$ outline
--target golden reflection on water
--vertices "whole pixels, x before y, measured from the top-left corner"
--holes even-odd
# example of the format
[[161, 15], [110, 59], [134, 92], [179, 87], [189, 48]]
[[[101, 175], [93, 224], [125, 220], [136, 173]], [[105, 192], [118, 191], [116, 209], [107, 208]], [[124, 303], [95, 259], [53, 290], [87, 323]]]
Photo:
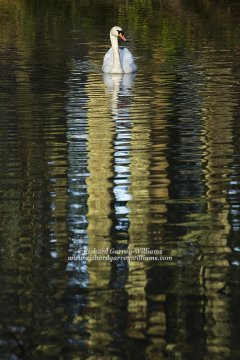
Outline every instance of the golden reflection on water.
[[[229, 233], [231, 229], [229, 222], [229, 204], [227, 192], [224, 185], [231, 172], [230, 167], [234, 151], [233, 146], [233, 137], [232, 130], [234, 95], [230, 81], [231, 77], [231, 69], [225, 65], [221, 69], [217, 68], [213, 64], [213, 67], [205, 67], [205, 74], [206, 79], [204, 91], [206, 95], [202, 104], [202, 110], [204, 121], [203, 125], [204, 129], [204, 143], [209, 144], [204, 150], [204, 160], [206, 161], [205, 184], [207, 188], [206, 197], [208, 213], [214, 223], [214, 225], [208, 233], [208, 238], [203, 240], [211, 250], [210, 254], [203, 255], [203, 262], [207, 264], [202, 269], [202, 281], [206, 290], [207, 302], [205, 310], [207, 315], [207, 321], [205, 329], [207, 347], [207, 351], [214, 356], [223, 356], [227, 358], [230, 354], [229, 344], [228, 339], [231, 333], [228, 316], [224, 315], [229, 312], [229, 302], [227, 297], [220, 296], [216, 293], [228, 286], [226, 281], [229, 267], [229, 262], [226, 255], [231, 252], [227, 241]], [[209, 52], [209, 49], [203, 49], [200, 61], [203, 68], [205, 63], [210, 63], [214, 64], [222, 60], [215, 56], [214, 52]]]
[[[113, 182], [112, 181], [114, 174], [112, 169], [113, 153], [113, 133], [112, 131], [113, 125], [109, 116], [109, 108], [108, 99], [104, 93], [104, 87], [101, 75], [90, 74], [86, 88], [88, 95], [88, 125], [89, 129], [88, 138], [88, 150], [89, 154], [88, 165], [88, 170], [91, 175], [87, 178], [88, 192], [88, 227], [87, 231], [89, 240], [88, 245], [90, 249], [105, 249], [109, 247], [109, 236], [112, 224], [111, 217], [112, 210], [111, 207]], [[109, 281], [110, 264], [105, 261], [94, 262], [90, 266], [90, 286], [95, 286], [106, 287]]]
[[[129, 167], [131, 175], [131, 185], [129, 189], [132, 198], [129, 204], [130, 213], [129, 214], [129, 223], [130, 221], [129, 232], [130, 240], [129, 249], [134, 248], [144, 247], [144, 239], [148, 238], [149, 203], [150, 201], [149, 186], [150, 182], [149, 177], [149, 151], [148, 153], [150, 131], [148, 119], [148, 107], [146, 104], [144, 96], [140, 96], [139, 106], [132, 106], [131, 111], [131, 120], [133, 124], [133, 128], [131, 132], [131, 162]], [[147, 282], [145, 269], [146, 265], [145, 262], [129, 262], [129, 272], [128, 281], [126, 285], [126, 289], [128, 294], [128, 299], [129, 325], [127, 331], [128, 337], [138, 340], [145, 340], [145, 335], [147, 316], [147, 302], [145, 289]], [[145, 114], [144, 121], [139, 122], [139, 115], [141, 111]], [[138, 98], [137, 93], [134, 98]]]

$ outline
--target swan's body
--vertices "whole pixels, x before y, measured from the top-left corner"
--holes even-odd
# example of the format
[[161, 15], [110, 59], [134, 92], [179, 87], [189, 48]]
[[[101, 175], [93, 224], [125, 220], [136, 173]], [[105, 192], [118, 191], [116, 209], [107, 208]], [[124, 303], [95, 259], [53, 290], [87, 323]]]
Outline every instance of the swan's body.
[[118, 36], [125, 41], [127, 41], [121, 28], [115, 25], [110, 31], [110, 38], [112, 46], [105, 55], [103, 63], [102, 70], [105, 73], [134, 73], [137, 69], [132, 53], [126, 48], [121, 49], [118, 45]]

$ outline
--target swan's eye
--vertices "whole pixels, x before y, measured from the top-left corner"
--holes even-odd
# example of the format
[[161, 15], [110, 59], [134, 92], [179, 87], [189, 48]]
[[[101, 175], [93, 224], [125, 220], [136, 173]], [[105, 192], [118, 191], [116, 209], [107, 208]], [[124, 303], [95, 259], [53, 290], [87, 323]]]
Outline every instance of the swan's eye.
[[120, 34], [124, 35], [124, 31], [120, 30], [116, 30], [118, 31], [118, 36]]

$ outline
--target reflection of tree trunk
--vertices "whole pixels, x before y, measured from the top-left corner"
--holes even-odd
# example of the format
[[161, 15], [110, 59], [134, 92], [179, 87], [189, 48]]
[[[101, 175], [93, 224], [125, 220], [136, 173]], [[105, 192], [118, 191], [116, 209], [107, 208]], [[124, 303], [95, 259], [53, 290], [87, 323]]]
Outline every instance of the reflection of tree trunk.
[[[90, 175], [87, 179], [88, 191], [88, 237], [89, 241], [88, 244], [90, 248], [105, 249], [110, 246], [109, 237], [112, 223], [111, 219], [112, 183], [109, 179], [113, 179], [112, 161], [113, 163], [112, 124], [109, 119], [108, 102], [104, 103], [104, 98], [95, 93], [96, 89], [96, 79], [91, 79], [91, 74], [86, 89], [89, 98], [88, 105], [89, 106], [88, 115], [88, 124], [89, 128], [88, 145], [89, 158], [88, 163], [88, 170]], [[97, 276], [98, 282], [101, 281], [101, 286], [108, 284], [109, 278], [109, 264], [107, 267], [106, 263], [97, 262], [90, 264], [93, 276]], [[101, 82], [103, 80], [99, 77], [98, 81]], [[101, 91], [104, 92], [103, 86]], [[97, 280], [92, 278], [94, 282]], [[93, 89], [91, 86], [93, 83]]]
[[[140, 151], [134, 150], [141, 148], [146, 150], [149, 139], [149, 130], [147, 122], [146, 124], [141, 124], [141, 128], [136, 124], [131, 133], [131, 162], [130, 166], [131, 178], [131, 182], [130, 191], [132, 196], [132, 200], [129, 204], [130, 211], [129, 216], [129, 220], [130, 224], [129, 231], [130, 240], [129, 249], [141, 247], [141, 239], [148, 239], [149, 197], [149, 164], [148, 153], [145, 151]], [[146, 264], [137, 261], [129, 263], [129, 272], [128, 283], [126, 287], [128, 294], [128, 320], [127, 335], [136, 341], [140, 341], [145, 339], [147, 314], [147, 302], [145, 290], [146, 284], [146, 276], [144, 268]], [[134, 108], [133, 110], [133, 123], [134, 121]]]
[[208, 212], [212, 219], [213, 226], [207, 239], [202, 239], [201, 246], [206, 248], [203, 260], [206, 265], [202, 269], [202, 279], [206, 293], [207, 300], [205, 310], [207, 322], [205, 327], [207, 350], [214, 357], [223, 354], [224, 358], [229, 356], [230, 349], [229, 345], [230, 331], [228, 317], [229, 308], [228, 297], [222, 295], [218, 292], [225, 288], [229, 266], [229, 262], [225, 257], [230, 251], [227, 241], [230, 230], [229, 218], [229, 206], [226, 182], [230, 175], [230, 165], [232, 161], [233, 152], [232, 133], [233, 129], [232, 124], [233, 108], [232, 106], [235, 102], [230, 80], [232, 73], [231, 68], [224, 67], [221, 71], [207, 65], [211, 63], [213, 64], [219, 60], [212, 57], [208, 51], [202, 51], [201, 63], [205, 65], [205, 78], [216, 79], [217, 83], [206, 81], [204, 91], [207, 95], [203, 98], [202, 111], [204, 120], [204, 130], [205, 134], [203, 142], [207, 145], [205, 159], [206, 163], [205, 184], [208, 189], [206, 193], [208, 205]]
[[[87, 231], [88, 237], [88, 249], [97, 249], [104, 250], [110, 247], [110, 230], [112, 225], [111, 216], [112, 186], [113, 172], [112, 168], [113, 158], [113, 140], [112, 124], [109, 118], [109, 103], [104, 97], [99, 95], [99, 91], [104, 92], [104, 88], [102, 85], [102, 77], [95, 78], [90, 73], [88, 82], [86, 86], [87, 95], [89, 99], [88, 104], [88, 168], [89, 176], [86, 181], [88, 188], [88, 215], [87, 213], [88, 225]], [[88, 307], [95, 316], [89, 316], [88, 323], [88, 330], [91, 335], [88, 341], [90, 347], [97, 349], [100, 347], [104, 349], [108, 348], [113, 339], [111, 332], [108, 331], [110, 327], [109, 320], [109, 309], [108, 302], [110, 302], [111, 294], [107, 291], [111, 277], [111, 264], [106, 261], [88, 262], [89, 276], [89, 288], [100, 288], [99, 298], [93, 297], [89, 297], [89, 302]]]
[[[150, 198], [154, 200], [154, 204], [151, 204], [150, 209], [152, 213], [158, 214], [156, 219], [150, 218], [151, 223], [155, 223], [158, 228], [158, 233], [160, 234], [159, 224], [163, 225], [167, 220], [166, 214], [167, 208], [165, 200], [169, 198], [168, 188], [170, 183], [167, 172], [169, 165], [166, 155], [166, 150], [168, 146], [169, 142], [168, 122], [166, 114], [170, 102], [169, 98], [172, 93], [170, 88], [172, 84], [169, 81], [169, 89], [167, 86], [161, 87], [161, 85], [165, 80], [163, 75], [157, 73], [153, 75], [152, 81], [155, 86], [153, 87], [155, 90], [152, 96], [152, 107], [156, 110], [151, 123], [151, 149], [152, 153], [151, 162], [151, 185], [149, 186], [150, 190]], [[159, 64], [159, 59], [163, 59], [165, 56], [162, 48], [157, 47], [153, 53], [153, 59], [156, 65]]]

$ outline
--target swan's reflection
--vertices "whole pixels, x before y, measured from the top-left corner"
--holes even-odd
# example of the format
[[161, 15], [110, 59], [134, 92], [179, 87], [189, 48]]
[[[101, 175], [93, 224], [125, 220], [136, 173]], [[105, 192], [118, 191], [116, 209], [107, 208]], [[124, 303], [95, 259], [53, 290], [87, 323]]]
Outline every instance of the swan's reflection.
[[[113, 184], [114, 206], [114, 216], [112, 228], [112, 247], [118, 250], [123, 248], [127, 249], [129, 242], [129, 211], [130, 213], [129, 202], [132, 198], [129, 189], [131, 182], [130, 163], [131, 165], [131, 145], [132, 131], [131, 106], [133, 99], [132, 87], [135, 76], [134, 74], [104, 74], [103, 79], [106, 91], [110, 96], [111, 112], [115, 127], [114, 140], [114, 156], [113, 160], [114, 176]], [[128, 266], [127, 262], [113, 263], [113, 271], [116, 284], [123, 288], [128, 280]]]
[[104, 83], [109, 89], [113, 89], [120, 90], [120, 88], [123, 89], [124, 92], [131, 94], [131, 89], [136, 75], [135, 73], [132, 73], [128, 74], [103, 74], [103, 77]]
[[129, 121], [130, 121], [128, 111], [129, 106], [132, 102], [133, 97], [132, 92], [132, 86], [135, 78], [135, 74], [131, 73], [131, 74], [103, 74], [103, 80], [107, 90], [107, 92], [111, 94], [112, 114], [116, 116], [115, 119], [117, 121], [123, 121], [125, 126], [131, 125]]

